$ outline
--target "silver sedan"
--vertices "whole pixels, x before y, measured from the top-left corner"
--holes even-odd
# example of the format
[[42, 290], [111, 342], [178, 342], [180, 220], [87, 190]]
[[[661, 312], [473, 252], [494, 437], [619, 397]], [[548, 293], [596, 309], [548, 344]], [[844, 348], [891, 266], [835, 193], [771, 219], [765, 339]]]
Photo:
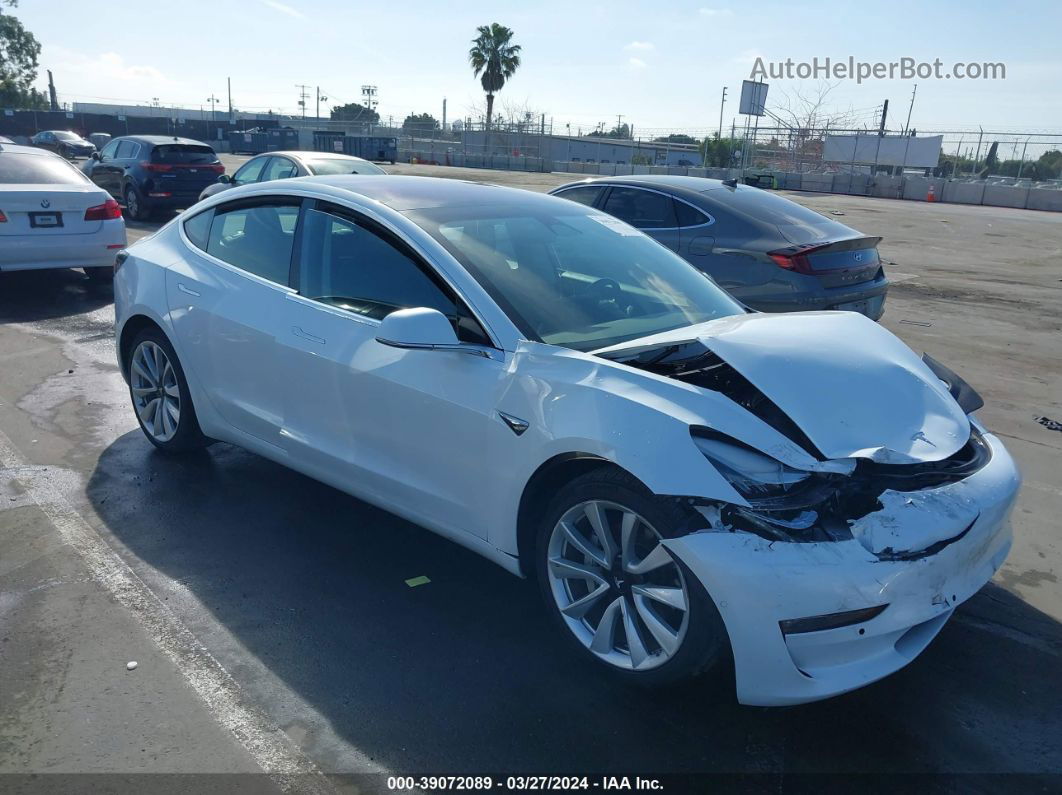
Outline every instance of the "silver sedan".
[[219, 176], [216, 183], [205, 188], [200, 195], [200, 200], [230, 188], [243, 185], [302, 176], [362, 174], [382, 175], [388, 172], [368, 160], [352, 156], [322, 152], [286, 151], [275, 151], [261, 154], [249, 160], [231, 177], [224, 175]]

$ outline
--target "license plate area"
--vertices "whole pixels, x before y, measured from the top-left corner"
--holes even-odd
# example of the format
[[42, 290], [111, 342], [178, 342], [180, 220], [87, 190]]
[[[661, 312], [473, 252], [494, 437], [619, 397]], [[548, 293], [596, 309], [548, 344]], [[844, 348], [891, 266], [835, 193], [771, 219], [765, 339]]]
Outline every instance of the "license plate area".
[[56, 228], [63, 227], [62, 214], [58, 212], [29, 212], [30, 228]]

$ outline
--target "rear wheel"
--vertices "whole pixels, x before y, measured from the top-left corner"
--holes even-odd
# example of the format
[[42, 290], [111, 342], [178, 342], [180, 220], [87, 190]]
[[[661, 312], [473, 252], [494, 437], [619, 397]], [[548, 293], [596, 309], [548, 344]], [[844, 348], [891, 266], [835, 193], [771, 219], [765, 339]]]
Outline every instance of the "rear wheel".
[[580, 476], [556, 494], [537, 533], [536, 561], [541, 593], [564, 634], [585, 657], [607, 667], [618, 677], [643, 685], [664, 685], [692, 677], [724, 658], [727, 633], [713, 601], [691, 571], [669, 553], [661, 541], [680, 533], [689, 520], [684, 508], [649, 493], [636, 479], [621, 471], [605, 467]]
[[199, 428], [184, 372], [170, 343], [158, 329], [150, 328], [141, 332], [133, 342], [128, 367], [130, 394], [140, 427], [151, 443], [164, 452], [177, 453], [197, 449], [210, 444]]
[[124, 201], [127, 214], [131, 220], [140, 221], [147, 220], [150, 214], [145, 206], [139, 192], [134, 185], [130, 184], [126, 186], [124, 193]]

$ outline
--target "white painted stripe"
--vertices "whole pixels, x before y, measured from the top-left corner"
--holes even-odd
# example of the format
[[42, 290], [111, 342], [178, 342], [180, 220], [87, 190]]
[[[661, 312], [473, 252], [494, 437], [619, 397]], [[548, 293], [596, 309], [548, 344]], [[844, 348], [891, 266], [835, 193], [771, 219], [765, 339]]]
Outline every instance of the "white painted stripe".
[[94, 580], [104, 587], [136, 619], [156, 645], [174, 664], [202, 700], [214, 719], [224, 726], [283, 791], [313, 795], [336, 792], [328, 780], [317, 768], [262, 711], [248, 704], [234, 679], [173, 613], [57, 490], [49, 481], [42, 468], [29, 466], [6, 435], [0, 430], [0, 466], [18, 481], [62, 537], [80, 556]]
[[886, 277], [893, 283], [898, 283], [914, 279], [919, 278], [919, 274], [912, 274], [896, 271], [886, 270]]

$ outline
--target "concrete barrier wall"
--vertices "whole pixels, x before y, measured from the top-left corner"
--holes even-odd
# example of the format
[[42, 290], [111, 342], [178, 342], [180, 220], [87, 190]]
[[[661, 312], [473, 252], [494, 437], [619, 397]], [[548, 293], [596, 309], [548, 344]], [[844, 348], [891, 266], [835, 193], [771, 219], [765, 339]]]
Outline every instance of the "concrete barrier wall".
[[1062, 212], [1062, 190], [1052, 189], [1033, 188], [1028, 190], [1028, 198], [1026, 206], [1029, 209], [1053, 211], [1058, 212]]
[[985, 187], [985, 182], [970, 182], [948, 181], [944, 184], [943, 201], [950, 203], [971, 204], [978, 205], [982, 204]]
[[1010, 186], [996, 185], [986, 185], [982, 202], [985, 205], [995, 206], [1024, 208], [1028, 200], [1029, 189]]
[[833, 175], [829, 174], [803, 174], [801, 181], [801, 189], [806, 191], [825, 192], [833, 192]]

